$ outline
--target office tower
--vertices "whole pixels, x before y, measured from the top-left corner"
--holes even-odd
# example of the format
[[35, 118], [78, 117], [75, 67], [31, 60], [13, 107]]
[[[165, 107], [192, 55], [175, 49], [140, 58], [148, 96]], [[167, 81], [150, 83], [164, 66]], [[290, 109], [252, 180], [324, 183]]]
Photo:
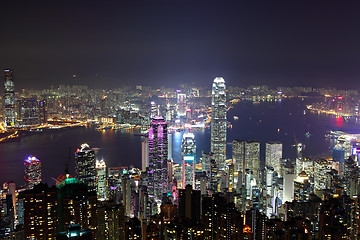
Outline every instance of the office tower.
[[39, 104], [38, 109], [39, 107], [39, 124], [46, 124], [47, 122], [47, 102], [44, 98], [43, 100], [40, 100], [38, 104]]
[[34, 185], [39, 184], [42, 180], [41, 164], [40, 160], [33, 156], [29, 156], [28, 158], [24, 160], [24, 169], [25, 175], [24, 177], [28, 188], [30, 188], [30, 189], [34, 187]]
[[12, 73], [12, 70], [8, 69], [3, 70], [5, 74], [4, 91], [4, 118], [5, 126], [8, 127], [13, 127], [15, 124], [15, 91]]
[[201, 223], [204, 227], [204, 239], [243, 239], [242, 235], [243, 229], [243, 224], [244, 220], [240, 212], [236, 211], [235, 208], [234, 203], [228, 202], [226, 198], [221, 195], [217, 193], [210, 197], [203, 197], [202, 200]]
[[128, 167], [109, 167], [108, 170], [108, 188], [107, 197], [110, 201], [114, 201], [117, 205], [121, 203], [122, 195], [121, 196], [122, 190], [122, 183], [123, 175], [127, 174], [128, 170]]
[[294, 200], [301, 202], [304, 202], [308, 200], [309, 199], [310, 191], [311, 191], [310, 186], [309, 176], [304, 172], [306, 171], [302, 171], [294, 181]]
[[266, 212], [265, 214], [269, 217], [271, 216], [274, 211], [273, 201], [274, 197], [274, 192], [275, 174], [273, 167], [267, 166], [265, 168], [265, 177], [266, 195]]
[[[1, 193], [2, 191], [2, 197], [6, 196], [5, 197], [5, 198], [6, 199], [2, 198], [2, 201], [0, 201], [3, 205], [2, 206], [0, 205], [1, 214], [9, 220], [10, 230], [14, 230], [15, 225], [15, 221], [17, 217], [17, 211], [16, 204], [17, 200], [16, 191], [16, 185], [13, 181], [8, 183], [4, 183], [3, 186], [3, 191], [0, 190]], [[4, 199], [5, 201], [6, 202], [2, 202]]]
[[47, 184], [37, 184], [33, 189], [22, 192], [22, 197], [24, 201], [24, 229], [25, 239], [54, 239], [57, 231], [57, 191], [55, 186], [49, 188]]
[[97, 191], [97, 197], [99, 201], [105, 201], [107, 198], [106, 194], [107, 190], [107, 186], [106, 169], [106, 162], [105, 164], [104, 160], [96, 160], [96, 171], [97, 175], [96, 179]]
[[266, 144], [265, 161], [265, 165], [271, 167], [275, 169], [273, 170], [279, 174], [280, 174], [281, 165], [282, 151], [282, 143], [278, 142], [267, 142]]
[[39, 124], [39, 104], [37, 99], [36, 97], [34, 98], [22, 98], [18, 101], [20, 106], [20, 114], [19, 119], [21, 123], [22, 126], [26, 126], [37, 125]]
[[226, 165], [226, 133], [227, 129], [226, 114], [227, 109], [226, 108], [226, 88], [224, 79], [221, 77], [216, 77], [213, 82], [212, 89], [212, 102], [211, 111], [212, 109], [211, 118], [211, 151], [214, 155], [215, 159], [217, 165], [220, 170], [225, 169]]
[[125, 174], [124, 176], [123, 174], [122, 184], [123, 204], [125, 208], [125, 216], [130, 217], [134, 217], [133, 210], [132, 212], [133, 206], [132, 196], [131, 193], [132, 193], [131, 188], [131, 178], [129, 174]]
[[296, 175], [293, 170], [292, 172], [288, 171], [290, 172], [285, 172], [283, 179], [283, 187], [284, 191], [283, 196], [283, 202], [291, 202], [294, 198], [294, 180], [296, 179]]
[[316, 191], [320, 191], [326, 189], [327, 181], [327, 176], [330, 171], [332, 168], [332, 164], [331, 162], [324, 159], [320, 159], [316, 161], [314, 161], [314, 171], [313, 175], [314, 179], [314, 190]]
[[339, 173], [342, 174], [344, 170], [343, 167], [345, 160], [349, 158], [351, 156], [352, 152], [352, 143], [355, 139], [350, 135], [342, 135], [337, 139], [335, 147], [333, 149], [333, 159], [334, 161], [339, 163]]
[[[248, 211], [246, 211], [245, 222], [244, 233], [249, 233], [250, 229], [251, 234], [252, 234], [251, 239], [257, 239], [262, 240], [266, 239], [266, 223], [267, 219], [264, 213], [263, 213], [257, 209], [252, 209]], [[247, 228], [249, 228], [249, 229], [248, 231]]]
[[151, 102], [151, 109], [150, 118], [152, 119], [157, 116], [159, 115], [159, 111], [158, 107], [155, 102]]
[[178, 93], [177, 96], [177, 103], [178, 107], [177, 111], [178, 117], [185, 116], [186, 114], [186, 94]]
[[172, 153], [173, 155], [173, 137], [172, 133], [169, 132], [168, 135], [168, 160], [172, 160], [173, 158]]
[[182, 165], [178, 164], [174, 163], [176, 164], [173, 164], [173, 178], [176, 180], [177, 184], [177, 188], [183, 188], [182, 183], [183, 183], [182, 180]]
[[195, 188], [195, 183], [194, 179], [195, 175], [195, 166], [196, 162], [195, 158], [196, 154], [196, 148], [195, 137], [193, 133], [185, 133], [183, 134], [182, 143], [182, 176], [183, 174], [182, 179], [183, 182], [182, 187], [185, 188], [185, 186], [190, 185], [194, 188]]
[[149, 165], [149, 142], [147, 138], [146, 139], [142, 141], [141, 145], [142, 153], [142, 171], [146, 171], [146, 169]]
[[172, 187], [174, 176], [174, 164], [173, 160], [168, 160], [167, 163], [167, 170], [168, 184], [169, 182], [168, 188], [169, 190], [173, 188]]
[[193, 221], [199, 221], [200, 219], [200, 212], [201, 192], [197, 190], [192, 190], [192, 189], [191, 185], [187, 185], [184, 189], [179, 189], [179, 204], [178, 208], [180, 217], [189, 219]]
[[150, 125], [149, 134], [149, 156], [148, 187], [148, 191], [150, 200], [154, 206], [153, 210], [160, 212], [159, 211], [163, 194], [167, 192], [167, 168], [168, 146], [167, 127], [167, 123], [162, 116], [158, 116], [153, 118]]
[[57, 210], [58, 220], [58, 227], [57, 232], [65, 231], [67, 226], [71, 224], [79, 224], [82, 229], [86, 228], [90, 228], [94, 229], [96, 226], [96, 222], [97, 218], [96, 215], [97, 197], [95, 191], [88, 191], [88, 186], [84, 183], [79, 182], [76, 178], [67, 178], [61, 183], [57, 187], [58, 206]]
[[314, 169], [314, 161], [311, 159], [304, 157], [302, 158], [296, 158], [295, 171], [296, 176], [298, 176], [303, 170], [308, 175], [313, 175]]
[[219, 190], [219, 175], [218, 177], [219, 170], [217, 166], [217, 164], [212, 155], [209, 159], [210, 161], [210, 184], [209, 191], [210, 189], [211, 193], [218, 192]]
[[344, 173], [343, 175], [345, 180], [343, 184], [344, 189], [348, 196], [357, 196], [359, 193], [359, 172], [358, 167], [355, 161], [354, 160], [354, 156], [353, 156], [344, 161]]
[[250, 170], [252, 172], [253, 176], [256, 180], [256, 184], [260, 183], [259, 173], [260, 165], [260, 142], [254, 141], [244, 141], [236, 139], [232, 144], [232, 156], [234, 168], [234, 172], [241, 172], [242, 179], [234, 180], [237, 182], [244, 182], [245, 177], [246, 169]]
[[87, 184], [88, 186], [88, 190], [91, 191], [96, 191], [96, 179], [95, 158], [95, 154], [94, 150], [92, 150], [88, 144], [84, 143], [81, 147], [76, 150], [75, 155], [75, 167], [76, 177], [79, 181]]
[[125, 229], [120, 229], [120, 219], [122, 219], [126, 216], [121, 216], [124, 212], [123, 208], [125, 208], [121, 205], [115, 204], [114, 202], [108, 201], [110, 202], [105, 202], [100, 206], [97, 209], [97, 222], [96, 239], [126, 239], [124, 238], [120, 238], [121, 234], [120, 235], [120, 231], [123, 231]]

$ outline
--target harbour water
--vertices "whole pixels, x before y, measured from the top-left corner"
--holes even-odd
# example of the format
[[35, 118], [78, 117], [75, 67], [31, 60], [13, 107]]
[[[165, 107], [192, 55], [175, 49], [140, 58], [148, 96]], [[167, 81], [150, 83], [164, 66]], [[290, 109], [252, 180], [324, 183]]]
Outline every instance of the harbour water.
[[[84, 141], [94, 148], [98, 148], [97, 157], [104, 159], [108, 167], [123, 166], [132, 166], [141, 168], [141, 137], [129, 133], [112, 130], [100, 131], [92, 128], [77, 128], [37, 134], [23, 138], [18, 142], [0, 144], [0, 184], [12, 180], [18, 185], [24, 184], [23, 161], [27, 156], [33, 155], [42, 161], [43, 180], [51, 186], [56, 182], [52, 179], [64, 173], [68, 162], [70, 174], [74, 174], [74, 164], [73, 153]], [[232, 128], [228, 128], [227, 137], [227, 157], [231, 159], [231, 143], [233, 139], [256, 140], [262, 142], [262, 159], [264, 155], [264, 142], [273, 140], [283, 142], [283, 158], [295, 158], [296, 150], [292, 145], [300, 142], [305, 145], [304, 155], [310, 156], [330, 152], [330, 141], [324, 137], [328, 130], [350, 130], [356, 133], [360, 125], [343, 118], [315, 114], [304, 111], [310, 100], [292, 99], [286, 99], [281, 102], [263, 102], [255, 104], [251, 102], [241, 102], [235, 105], [228, 111], [227, 120], [232, 124]], [[197, 161], [201, 155], [202, 151], [206, 152], [210, 151], [210, 129], [194, 130], [197, 149]], [[182, 132], [173, 132], [173, 158], [175, 162], [180, 163], [181, 157], [181, 146]]]

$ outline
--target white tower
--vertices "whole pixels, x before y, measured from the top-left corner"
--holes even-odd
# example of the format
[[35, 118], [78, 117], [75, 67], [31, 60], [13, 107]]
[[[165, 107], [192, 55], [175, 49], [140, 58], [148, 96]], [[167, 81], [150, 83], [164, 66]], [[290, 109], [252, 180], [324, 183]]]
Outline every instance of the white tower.
[[221, 77], [216, 77], [213, 82], [212, 89], [212, 108], [211, 119], [211, 151], [214, 155], [215, 161], [219, 169], [225, 169], [226, 165], [226, 133], [227, 129], [226, 128], [227, 124], [226, 119], [226, 91], [225, 80]]

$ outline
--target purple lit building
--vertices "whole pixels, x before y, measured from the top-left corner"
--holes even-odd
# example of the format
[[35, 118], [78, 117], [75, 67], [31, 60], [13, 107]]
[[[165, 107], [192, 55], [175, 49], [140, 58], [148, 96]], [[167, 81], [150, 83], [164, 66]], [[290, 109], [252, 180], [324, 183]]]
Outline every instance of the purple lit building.
[[156, 211], [160, 207], [163, 193], [167, 192], [168, 179], [167, 176], [167, 166], [168, 148], [167, 127], [167, 123], [162, 116], [157, 116], [152, 119], [151, 124], [149, 131], [149, 154], [148, 187], [149, 199], [154, 207], [152, 211]]
[[35, 186], [33, 185], [39, 184], [42, 180], [41, 164], [40, 160], [33, 156], [29, 156], [28, 158], [24, 160], [24, 171], [25, 175], [24, 177], [27, 185], [29, 189], [31, 189]]

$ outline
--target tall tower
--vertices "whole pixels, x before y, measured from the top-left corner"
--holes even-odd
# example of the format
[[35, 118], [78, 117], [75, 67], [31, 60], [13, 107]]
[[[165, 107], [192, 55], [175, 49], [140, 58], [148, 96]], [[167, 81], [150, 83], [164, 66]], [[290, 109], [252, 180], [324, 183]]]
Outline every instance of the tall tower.
[[85, 183], [88, 185], [88, 190], [91, 191], [96, 191], [96, 171], [95, 166], [96, 168], [95, 154], [94, 150], [92, 150], [88, 144], [84, 143], [81, 147], [76, 150], [75, 155], [75, 167], [76, 177], [80, 182]]
[[39, 104], [37, 99], [36, 97], [34, 98], [22, 98], [18, 101], [20, 106], [20, 116], [18, 116], [18, 120], [21, 120], [21, 125], [24, 126], [35, 125], [39, 124]]
[[212, 89], [212, 98], [211, 129], [211, 152], [213, 152], [215, 160], [217, 165], [220, 170], [226, 168], [226, 130], [227, 132], [226, 125], [227, 127], [226, 118], [226, 91], [225, 80], [221, 77], [216, 77], [213, 82]]
[[107, 187], [106, 168], [106, 163], [103, 161], [105, 160], [96, 160], [96, 171], [97, 175], [96, 179], [97, 189], [97, 197], [99, 201], [105, 201], [107, 198], [106, 193]]
[[148, 139], [144, 139], [146, 140], [143, 140], [141, 144], [142, 146], [142, 171], [146, 171], [146, 169], [149, 165], [149, 143]]
[[275, 172], [276, 172], [280, 175], [281, 164], [282, 152], [282, 143], [280, 142], [271, 141], [266, 143], [265, 162], [266, 166], [271, 167], [273, 168]]
[[247, 168], [251, 172], [256, 179], [257, 183], [259, 183], [260, 155], [260, 142], [254, 141], [244, 141], [236, 139], [233, 142], [232, 152], [233, 150], [232, 156], [234, 168], [234, 171], [239, 173], [239, 177], [241, 174], [242, 179], [237, 179], [243, 183], [245, 182], [245, 174]]
[[42, 181], [42, 177], [41, 164], [40, 160], [33, 156], [29, 156], [28, 158], [24, 160], [24, 171], [25, 175], [24, 177], [28, 188], [31, 189], [35, 186], [34, 185], [38, 184]]
[[150, 200], [152, 204], [156, 204], [157, 209], [161, 208], [160, 207], [163, 193], [166, 193], [167, 189], [167, 169], [168, 147], [167, 124], [163, 117], [159, 116], [155, 116], [152, 120], [150, 125], [149, 134], [149, 158], [148, 187], [148, 191]]
[[11, 127], [15, 125], [15, 91], [12, 73], [12, 70], [8, 69], [3, 70], [5, 74], [4, 91], [4, 120], [5, 124], [7, 127]]
[[196, 150], [195, 137], [193, 133], [185, 133], [183, 134], [182, 143], [182, 176], [182, 188], [185, 189], [185, 188], [188, 184], [192, 186], [192, 188], [195, 188], [195, 180], [194, 182], [195, 174], [195, 165], [196, 161], [195, 160]]

